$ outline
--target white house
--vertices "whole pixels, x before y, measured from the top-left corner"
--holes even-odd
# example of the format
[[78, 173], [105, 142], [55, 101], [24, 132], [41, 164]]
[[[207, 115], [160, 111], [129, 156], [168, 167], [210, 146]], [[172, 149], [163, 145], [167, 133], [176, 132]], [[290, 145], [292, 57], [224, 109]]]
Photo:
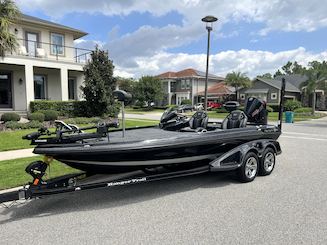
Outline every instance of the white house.
[[44, 99], [51, 100], [77, 100], [81, 99], [81, 92], [79, 88], [83, 81], [83, 66], [91, 50], [79, 49], [74, 47], [74, 40], [78, 39], [88, 34], [87, 33], [76, 29], [23, 14], [17, 22], [10, 29], [17, 37], [19, 45], [15, 53], [7, 53], [5, 57], [0, 59], [0, 112], [11, 111], [23, 112], [27, 110], [31, 101]]

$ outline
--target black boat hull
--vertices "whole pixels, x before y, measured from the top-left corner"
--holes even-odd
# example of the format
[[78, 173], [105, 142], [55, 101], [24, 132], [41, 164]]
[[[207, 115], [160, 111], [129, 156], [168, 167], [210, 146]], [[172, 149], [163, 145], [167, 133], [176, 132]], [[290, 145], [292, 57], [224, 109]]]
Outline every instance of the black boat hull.
[[[115, 138], [113, 133], [113, 138], [110, 143], [106, 142], [85, 142], [82, 144], [58, 144], [39, 146], [35, 148], [34, 153], [50, 156], [74, 168], [88, 172], [101, 173], [109, 173], [126, 172], [138, 169], [142, 170], [159, 166], [171, 167], [190, 166], [205, 165], [222, 154], [244, 143], [259, 139], [269, 139], [276, 140], [280, 134], [280, 130], [276, 127], [266, 126], [261, 128], [255, 127], [251, 127], [240, 129], [222, 130], [210, 131], [202, 133], [183, 133], [179, 132], [168, 137], [155, 138], [155, 130], [159, 130], [162, 134], [162, 129], [153, 129], [146, 131], [139, 129], [131, 130], [134, 132], [128, 132], [132, 137], [127, 140], [121, 140], [121, 138]], [[147, 140], [137, 139], [137, 135], [140, 135], [144, 133], [153, 134], [153, 140]], [[164, 132], [164, 135], [169, 133]]]

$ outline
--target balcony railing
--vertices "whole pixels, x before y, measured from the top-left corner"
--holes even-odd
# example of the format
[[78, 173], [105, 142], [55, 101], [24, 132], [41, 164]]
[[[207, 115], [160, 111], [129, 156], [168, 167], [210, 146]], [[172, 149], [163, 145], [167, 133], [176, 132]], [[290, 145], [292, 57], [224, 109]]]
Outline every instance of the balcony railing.
[[41, 58], [50, 60], [63, 61], [73, 62], [80, 63], [86, 63], [90, 59], [90, 55], [92, 50], [87, 49], [68, 46], [64, 45], [60, 45], [51, 43], [34, 41], [30, 40], [22, 39], [18, 39], [19, 46], [14, 54], [16, 55], [30, 57]]

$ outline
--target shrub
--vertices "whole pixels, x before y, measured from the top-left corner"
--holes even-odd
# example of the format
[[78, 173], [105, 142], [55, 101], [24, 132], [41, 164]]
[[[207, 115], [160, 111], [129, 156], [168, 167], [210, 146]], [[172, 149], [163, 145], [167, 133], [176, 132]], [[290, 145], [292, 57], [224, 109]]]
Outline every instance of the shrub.
[[300, 102], [296, 100], [287, 100], [285, 104], [285, 111], [293, 111], [301, 107], [301, 102]]
[[228, 111], [223, 107], [216, 109], [216, 112], [219, 113], [228, 113]]
[[41, 122], [37, 121], [31, 121], [27, 123], [20, 123], [12, 121], [9, 121], [5, 123], [6, 128], [14, 130], [21, 129], [26, 129], [39, 128], [43, 126], [43, 124]]
[[1, 119], [1, 121], [7, 122], [12, 121], [18, 121], [20, 120], [20, 116], [16, 113], [10, 112], [8, 113], [6, 113], [2, 114]]
[[273, 104], [271, 104], [266, 106], [268, 107], [269, 105], [270, 109], [271, 107], [274, 112], [278, 112], [279, 110], [279, 105]]
[[312, 112], [312, 108], [310, 107], [302, 107], [295, 109], [294, 112], [299, 113], [311, 113]]
[[271, 106], [267, 105], [266, 108], [267, 111], [270, 112], [274, 112], [273, 108]]
[[36, 112], [44, 114], [44, 120], [47, 121], [53, 121], [58, 119], [58, 112], [54, 110], [40, 110], [42, 111], [38, 111]]
[[51, 101], [44, 100], [40, 101], [34, 101], [30, 102], [31, 113], [32, 112], [43, 111], [48, 110], [52, 110], [57, 111], [60, 116], [73, 116], [76, 102], [77, 103], [84, 102], [82, 101]]
[[98, 123], [101, 119], [98, 117], [86, 118], [88, 117], [77, 117], [75, 118], [71, 118], [64, 120], [66, 123], [71, 124], [85, 124]]
[[192, 104], [192, 101], [189, 99], [185, 99], [181, 101], [181, 105], [187, 105]]
[[[31, 112], [35, 112], [49, 110], [53, 110], [58, 112], [59, 116], [76, 117], [83, 117], [88, 116], [87, 110], [87, 106], [86, 101], [49, 101], [44, 100], [40, 101], [32, 101], [30, 104]], [[120, 108], [120, 104], [118, 103], [113, 103], [108, 110], [108, 114], [113, 117], [113, 116], [117, 116], [119, 113]]]
[[158, 109], [163, 110], [167, 109], [169, 106], [167, 105], [163, 106], [154, 106], [154, 109]]
[[43, 113], [37, 112], [33, 112], [35, 113], [31, 113], [28, 115], [28, 119], [31, 121], [34, 121], [43, 122], [45, 118], [45, 115]]

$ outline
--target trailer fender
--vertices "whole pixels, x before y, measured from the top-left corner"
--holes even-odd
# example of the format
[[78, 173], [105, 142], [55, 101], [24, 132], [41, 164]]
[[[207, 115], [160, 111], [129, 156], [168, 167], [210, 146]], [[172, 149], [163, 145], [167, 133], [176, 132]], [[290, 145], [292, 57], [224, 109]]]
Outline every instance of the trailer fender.
[[210, 169], [212, 171], [224, 171], [233, 170], [238, 168], [242, 165], [245, 155], [249, 152], [253, 152], [257, 154], [259, 159], [262, 157], [262, 154], [267, 147], [271, 147], [277, 155], [281, 153], [281, 149], [279, 144], [277, 141], [269, 139], [262, 139], [248, 142], [238, 146], [218, 157], [209, 163]]

